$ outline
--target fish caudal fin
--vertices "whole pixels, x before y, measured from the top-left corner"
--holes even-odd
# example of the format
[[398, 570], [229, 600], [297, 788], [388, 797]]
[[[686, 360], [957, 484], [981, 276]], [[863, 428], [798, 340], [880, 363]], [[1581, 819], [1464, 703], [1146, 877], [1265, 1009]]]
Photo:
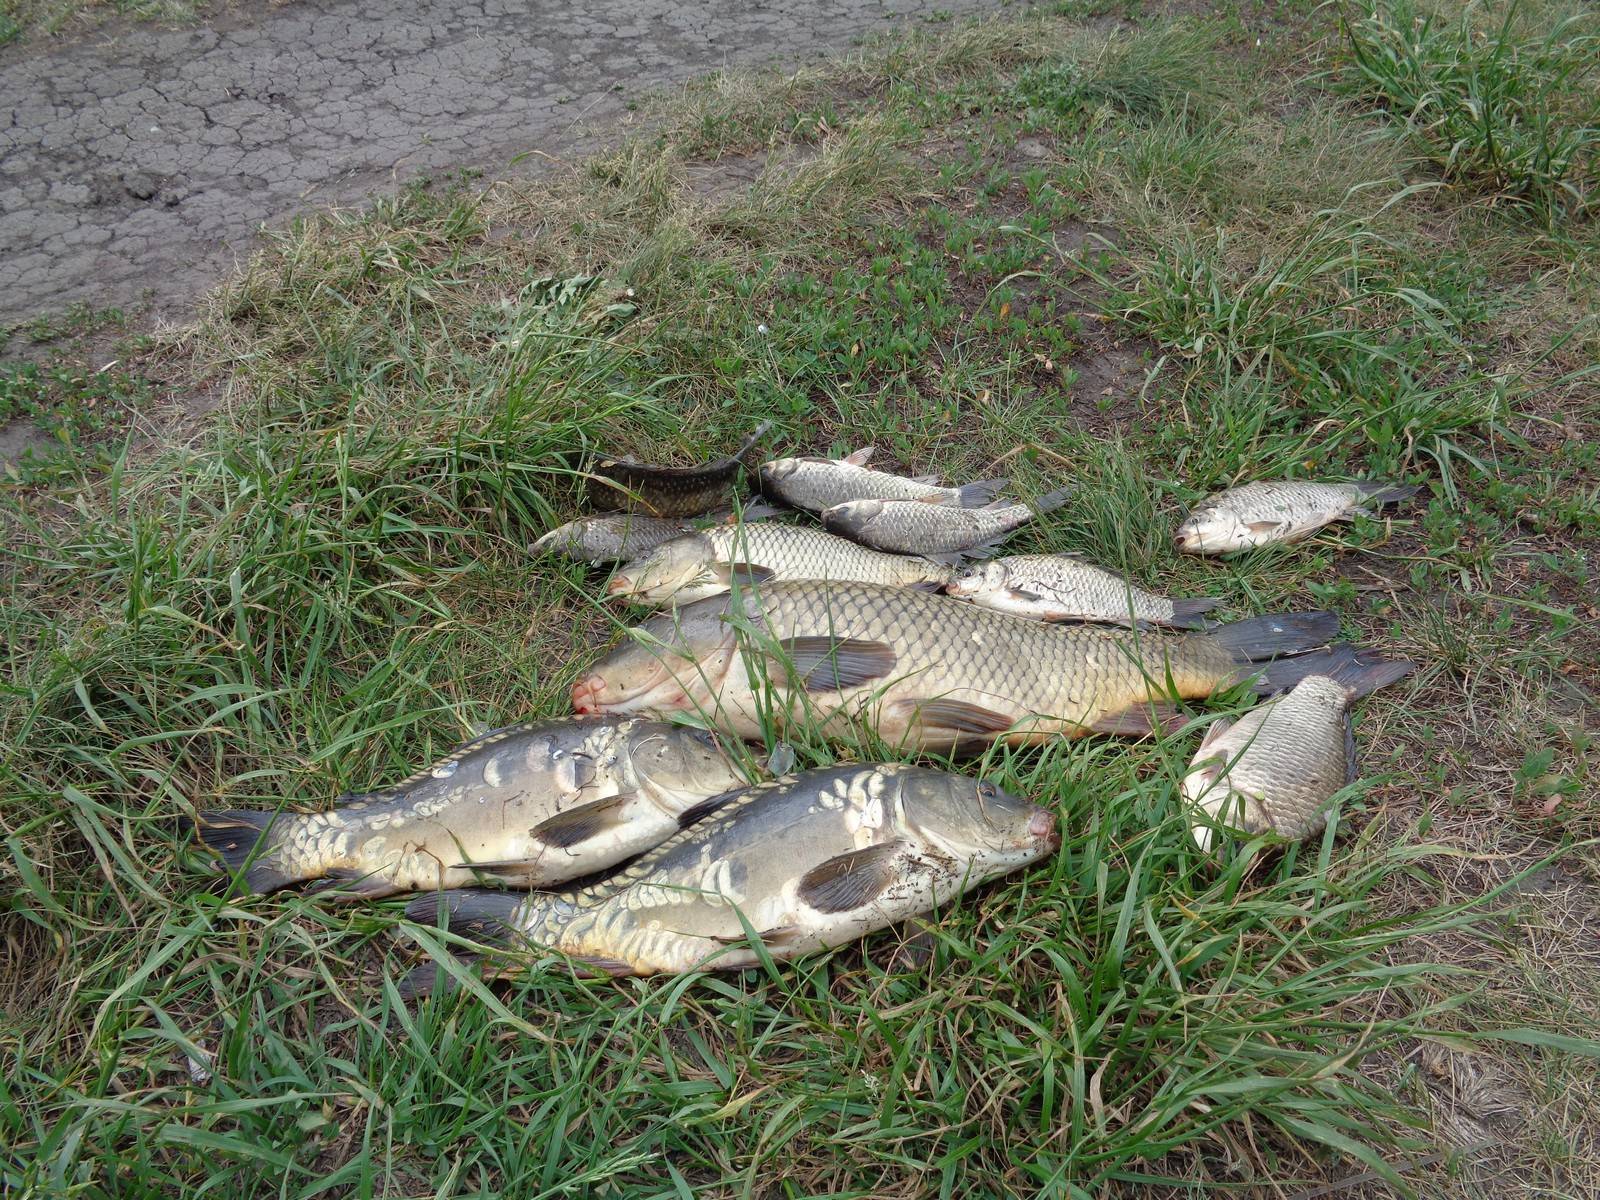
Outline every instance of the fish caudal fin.
[[1218, 626], [1202, 635], [1231, 652], [1238, 660], [1252, 662], [1303, 652], [1325, 646], [1339, 633], [1339, 617], [1333, 612], [1317, 611], [1292, 614], [1277, 614], [1247, 619]]
[[980, 507], [991, 502], [1010, 481], [1007, 477], [976, 481], [957, 488], [957, 503], [963, 507]]
[[1173, 613], [1169, 623], [1174, 628], [1189, 630], [1203, 630], [1211, 627], [1213, 623], [1207, 620], [1205, 615], [1217, 607], [1222, 602], [1216, 598], [1192, 598], [1172, 601]]
[[1420, 489], [1416, 486], [1406, 485], [1397, 485], [1379, 482], [1357, 482], [1354, 486], [1359, 490], [1362, 500], [1368, 504], [1378, 506], [1400, 502], [1417, 494]]
[[285, 828], [296, 819], [294, 815], [261, 810], [212, 810], [190, 819], [191, 830], [212, 851], [218, 855], [227, 871], [241, 877], [254, 893], [268, 893], [311, 877], [308, 873], [291, 869], [279, 854]]
[[1398, 680], [1415, 669], [1415, 664], [1407, 660], [1385, 658], [1373, 651], [1358, 649], [1349, 645], [1341, 645], [1320, 651], [1280, 660], [1255, 671], [1252, 687], [1258, 694], [1268, 695], [1289, 690], [1309, 676], [1325, 676], [1344, 686], [1349, 691], [1351, 700], [1363, 697]]
[[1038, 516], [1050, 512], [1063, 506], [1076, 493], [1076, 488], [1068, 486], [1044, 494], [1033, 500], [1029, 506], [1034, 516]]
[[527, 898], [525, 893], [468, 888], [443, 890], [418, 897], [406, 906], [405, 916], [417, 924], [438, 927], [442, 921], [449, 932], [470, 940], [493, 946], [512, 946], [520, 940], [521, 934], [515, 920], [516, 911]]

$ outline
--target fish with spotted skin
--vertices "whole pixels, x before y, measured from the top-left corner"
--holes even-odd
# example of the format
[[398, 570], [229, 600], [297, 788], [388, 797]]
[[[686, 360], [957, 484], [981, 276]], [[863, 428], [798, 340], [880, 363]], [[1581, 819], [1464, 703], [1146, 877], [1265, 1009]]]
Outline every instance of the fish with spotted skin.
[[935, 502], [868, 500], [846, 502], [824, 511], [821, 518], [827, 530], [882, 551], [921, 555], [952, 564], [966, 557], [985, 557], [1022, 524], [1065, 504], [1074, 489], [1064, 488], [1039, 497], [1031, 504], [999, 501], [977, 509]]
[[268, 892], [302, 881], [326, 879], [347, 892], [369, 898], [411, 890], [467, 886], [490, 879], [521, 887], [554, 885], [610, 866], [671, 836], [698, 804], [747, 782], [716, 741], [705, 731], [640, 719], [568, 718], [509, 727], [468, 742], [442, 761], [383, 791], [344, 798], [330, 811], [304, 814], [249, 810], [205, 811], [193, 822], [200, 837], [255, 892]]
[[1175, 539], [1178, 551], [1198, 555], [1218, 555], [1276, 543], [1300, 541], [1334, 521], [1350, 520], [1356, 515], [1375, 516], [1373, 509], [1407, 499], [1419, 490], [1415, 487], [1376, 482], [1332, 483], [1293, 480], [1253, 482], [1217, 493], [1196, 506], [1178, 527]]
[[934, 500], [969, 507], [989, 503], [1008, 481], [1002, 478], [981, 481], [957, 487], [940, 486], [932, 476], [907, 477], [868, 468], [874, 449], [869, 445], [839, 460], [822, 457], [793, 457], [771, 460], [760, 467], [757, 480], [763, 493], [798, 508], [818, 513], [839, 504], [857, 500]]
[[1274, 693], [1354, 652], [1349, 647], [1306, 654], [1335, 638], [1340, 624], [1335, 613], [1278, 614], [1225, 624], [1203, 632], [1176, 634], [1057, 625], [1019, 619], [936, 594], [875, 584], [800, 581], [765, 584], [696, 602], [645, 622], [573, 686], [576, 712], [665, 714], [696, 710], [711, 725], [735, 736], [757, 738], [773, 725], [802, 727], [832, 737], [851, 737], [863, 723], [890, 744], [935, 750], [967, 750], [1001, 739], [1019, 745], [1093, 733], [1140, 734], [1181, 719], [1169, 696], [1196, 699], [1245, 681], [1262, 694]]
[[592, 472], [598, 482], [612, 489], [612, 498], [624, 509], [657, 517], [678, 518], [694, 516], [727, 506], [729, 494], [741, 473], [754, 465], [749, 460], [754, 448], [770, 427], [771, 422], [763, 422], [734, 453], [712, 461], [688, 467], [673, 467], [640, 463], [631, 459], [603, 458], [595, 465]]
[[1283, 696], [1268, 701], [1233, 721], [1221, 720], [1211, 723], [1181, 785], [1183, 794], [1195, 809], [1190, 828], [1200, 850], [1210, 850], [1224, 831], [1252, 835], [1269, 833], [1288, 840], [1301, 840], [1324, 828], [1329, 804], [1338, 790], [1357, 779], [1358, 766], [1348, 707], [1358, 698], [1401, 678], [1414, 667], [1409, 661], [1356, 657], [1325, 674], [1309, 675]]
[[[747, 968], [761, 961], [750, 934], [774, 960], [784, 960], [843, 944], [947, 902], [981, 883], [1038, 861], [1060, 846], [1055, 815], [990, 783], [928, 768], [894, 764], [864, 764], [821, 769], [746, 788], [710, 815], [603, 881], [574, 892], [524, 895], [478, 890], [452, 891], [414, 901], [406, 914], [418, 923], [435, 924], [446, 913], [451, 931], [501, 949], [541, 947], [559, 951], [589, 969], [616, 976]], [[405, 988], [411, 993], [430, 991], [436, 968], [422, 967]], [[500, 974], [517, 969], [515, 954], [502, 957]]]
[[733, 586], [783, 579], [840, 579], [908, 586], [938, 587], [950, 578], [952, 568], [920, 557], [882, 553], [816, 529], [792, 525], [768, 524], [718, 527], [678, 537], [660, 545], [644, 557], [623, 566], [607, 585], [609, 595], [641, 603], [683, 604], [726, 592]]
[[1146, 591], [1126, 579], [1072, 555], [1021, 555], [1006, 557], [969, 568], [946, 586], [947, 595], [968, 599], [982, 607], [1039, 620], [1103, 622], [1131, 626], [1163, 626], [1187, 629], [1205, 628], [1205, 614], [1221, 602], [1210, 598], [1175, 600]]

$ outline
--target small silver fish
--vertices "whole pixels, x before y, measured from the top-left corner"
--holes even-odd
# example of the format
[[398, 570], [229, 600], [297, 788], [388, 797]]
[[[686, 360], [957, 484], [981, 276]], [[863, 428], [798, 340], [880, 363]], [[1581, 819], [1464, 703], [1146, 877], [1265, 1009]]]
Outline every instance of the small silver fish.
[[337, 880], [342, 891], [371, 898], [411, 890], [466, 886], [489, 877], [522, 887], [554, 885], [603, 868], [661, 842], [679, 829], [683, 815], [708, 798], [746, 782], [713, 737], [703, 731], [645, 720], [567, 718], [501, 729], [469, 742], [441, 761], [385, 790], [345, 798], [329, 811], [303, 814], [248, 810], [205, 811], [194, 821], [201, 839], [257, 893], [312, 879]]
[[823, 524], [829, 530], [880, 550], [920, 555], [951, 563], [966, 557], [982, 557], [998, 546], [1010, 533], [1034, 517], [1058, 508], [1067, 501], [1074, 489], [1065, 488], [1042, 495], [1030, 505], [1017, 502], [997, 502], [979, 509], [922, 501], [862, 500], [837, 505], [822, 513]]
[[688, 521], [625, 513], [583, 517], [567, 523], [543, 535], [530, 546], [530, 552], [536, 555], [549, 552], [561, 553], [574, 560], [595, 563], [626, 560], [646, 554], [664, 542], [692, 531], [694, 527]]
[[1188, 515], [1179, 527], [1175, 538], [1178, 551], [1199, 555], [1222, 554], [1273, 543], [1300, 541], [1333, 521], [1352, 519], [1355, 514], [1373, 516], [1372, 508], [1408, 499], [1419, 490], [1415, 487], [1375, 482], [1323, 483], [1304, 481], [1261, 481], [1230, 489], [1207, 498]]
[[792, 457], [768, 461], [759, 469], [759, 484], [762, 492], [796, 507], [819, 513], [844, 502], [867, 499], [904, 500], [931, 499], [970, 507], [988, 503], [1009, 482], [1005, 479], [984, 480], [958, 487], [940, 486], [934, 476], [906, 477], [866, 468], [875, 448], [867, 446], [839, 460], [816, 457]]
[[1221, 829], [1251, 834], [1271, 833], [1288, 840], [1301, 840], [1324, 828], [1329, 803], [1338, 790], [1357, 779], [1358, 766], [1348, 710], [1355, 700], [1406, 675], [1415, 665], [1404, 660], [1384, 660], [1357, 655], [1330, 673], [1303, 677], [1289, 693], [1264, 703], [1234, 721], [1218, 720], [1210, 725], [1180, 788], [1196, 811], [1191, 820], [1192, 835], [1202, 851], [1211, 849]]
[[[863, 764], [814, 770], [737, 792], [711, 814], [606, 880], [578, 891], [521, 896], [489, 891], [457, 890], [413, 902], [408, 917], [432, 925], [443, 907], [454, 931], [510, 950], [530, 945], [556, 949], [599, 973], [630, 975], [745, 968], [761, 961], [746, 936], [749, 929], [778, 961], [842, 944], [950, 901], [968, 889], [1045, 857], [1060, 845], [1055, 815], [983, 781], [936, 770], [897, 764]], [[425, 966], [408, 991], [424, 991], [435, 972]]]
[[1095, 621], [1131, 626], [1163, 626], [1185, 629], [1204, 629], [1207, 624], [1204, 615], [1221, 602], [1212, 598], [1174, 600], [1143, 590], [1124, 578], [1072, 555], [1024, 555], [1007, 557], [971, 567], [945, 587], [948, 594], [1000, 612], [1047, 621]]

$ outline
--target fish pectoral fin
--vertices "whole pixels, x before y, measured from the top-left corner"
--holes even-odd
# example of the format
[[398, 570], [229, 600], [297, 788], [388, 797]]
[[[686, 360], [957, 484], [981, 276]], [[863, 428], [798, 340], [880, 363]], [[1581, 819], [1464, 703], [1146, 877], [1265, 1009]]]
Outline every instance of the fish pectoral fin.
[[1141, 703], [1120, 712], [1103, 714], [1087, 727], [1094, 733], [1121, 736], [1147, 737], [1162, 731], [1173, 731], [1187, 722], [1186, 716], [1172, 703], [1163, 701]]
[[1225, 719], [1219, 719], [1208, 726], [1196, 754], [1204, 751], [1215, 742], [1222, 738], [1233, 726], [1235, 722]]
[[633, 966], [622, 961], [604, 956], [564, 952], [569, 960], [577, 966], [592, 974], [615, 978], [638, 974]]
[[451, 869], [472, 871], [485, 879], [502, 883], [509, 886], [526, 887], [533, 886], [543, 874], [540, 861], [536, 859], [505, 859], [451, 863]]
[[856, 450], [839, 461], [845, 464], [857, 466], [865, 466], [873, 457], [876, 448], [872, 445], [867, 445]]
[[623, 811], [633, 797], [631, 793], [623, 793], [606, 799], [570, 808], [551, 817], [534, 827], [530, 832], [531, 837], [548, 845], [563, 848], [569, 848], [592, 838], [605, 831], [624, 824]]
[[990, 557], [1001, 549], [1004, 542], [1011, 536], [1012, 530], [1006, 530], [965, 547], [959, 551], [959, 557], [973, 559]]
[[679, 814], [678, 820], [679, 830], [685, 829], [720, 809], [730, 801], [743, 794], [749, 789], [742, 785], [706, 798], [694, 804]]
[[1267, 521], [1254, 521], [1245, 523], [1245, 528], [1254, 534], [1266, 534], [1276, 532], [1286, 528], [1286, 522], [1269, 520]]
[[1043, 599], [1042, 593], [1022, 588], [1013, 587], [1008, 589], [1010, 597], [1017, 600], [1027, 602], [1034, 602]]
[[839, 913], [859, 908], [880, 896], [895, 880], [895, 868], [904, 844], [897, 840], [838, 855], [805, 872], [798, 883], [797, 897], [818, 912]]
[[791, 663], [794, 678], [808, 691], [828, 691], [857, 686], [888, 675], [896, 666], [896, 654], [886, 643], [858, 639], [821, 636], [801, 636], [782, 640], [779, 644]]
[[776, 572], [764, 567], [749, 563], [724, 563], [712, 564], [711, 573], [716, 580], [724, 585], [738, 584], [744, 586], [766, 582], [776, 578]]
[[[770, 948], [781, 948], [793, 943], [802, 932], [799, 926], [793, 924], [774, 927], [756, 932], [753, 939]], [[710, 939], [722, 945], [728, 946], [746, 943], [752, 939], [741, 933], [737, 935], [726, 936], [712, 935]]]
[[902, 713], [909, 711], [911, 723], [926, 729], [934, 729], [968, 735], [994, 736], [1010, 730], [1016, 722], [1013, 718], [1003, 713], [969, 702], [947, 699], [922, 701], [907, 700], [895, 702], [891, 707]]
[[373, 872], [346, 868], [331, 868], [308, 887], [308, 891], [328, 894], [332, 899], [369, 900], [380, 899], [396, 894], [402, 890], [386, 878]]

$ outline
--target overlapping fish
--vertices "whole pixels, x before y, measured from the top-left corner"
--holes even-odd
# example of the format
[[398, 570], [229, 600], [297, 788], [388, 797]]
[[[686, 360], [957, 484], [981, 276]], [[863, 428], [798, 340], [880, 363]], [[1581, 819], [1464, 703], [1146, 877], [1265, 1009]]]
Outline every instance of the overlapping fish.
[[867, 468], [875, 448], [868, 446], [838, 460], [819, 457], [793, 457], [768, 461], [759, 469], [759, 481], [762, 492], [798, 508], [819, 513], [838, 504], [858, 500], [936, 500], [970, 507], [988, 503], [1009, 482], [1005, 479], [991, 479], [956, 487], [941, 486], [933, 476], [906, 477]]
[[[451, 929], [476, 941], [511, 949], [530, 946], [554, 948], [596, 971], [617, 975], [676, 973], [698, 968], [740, 969], [760, 962], [747, 934], [752, 931], [772, 958], [783, 960], [843, 943], [931, 909], [986, 881], [1035, 862], [1060, 846], [1055, 815], [986, 782], [925, 768], [883, 763], [826, 768], [748, 788], [727, 799], [720, 808], [602, 882], [571, 893], [522, 895], [473, 890], [447, 892], [413, 901], [407, 916], [432, 925], [444, 909]], [[435, 968], [423, 967], [408, 990], [429, 991]]]
[[738, 450], [728, 456], [690, 467], [671, 467], [639, 463], [630, 459], [603, 458], [592, 468], [597, 480], [613, 489], [612, 497], [623, 509], [659, 517], [678, 518], [693, 516], [727, 507], [729, 492], [741, 472], [749, 469], [751, 452], [770, 427], [771, 422], [763, 422]]
[[326, 879], [369, 899], [409, 890], [467, 886], [489, 877], [522, 887], [555, 885], [616, 863], [673, 835], [686, 814], [707, 798], [743, 785], [746, 781], [710, 734], [643, 719], [566, 719], [509, 727], [469, 742], [435, 765], [383, 791], [346, 798], [330, 811], [303, 814], [245, 810], [203, 811], [195, 822], [200, 838], [256, 892], [268, 892], [303, 880]]
[[1173, 716], [1167, 697], [1197, 698], [1248, 679], [1259, 692], [1277, 691], [1330, 664], [1341, 652], [1312, 653], [1257, 669], [1253, 662], [1325, 646], [1338, 632], [1338, 617], [1320, 612], [1255, 618], [1184, 635], [1045, 624], [990, 611], [947, 597], [880, 585], [804, 581], [770, 584], [692, 604], [646, 622], [574, 685], [573, 702], [577, 712], [662, 714], [696, 709], [718, 728], [739, 736], [761, 737], [769, 714], [781, 722], [808, 722], [835, 736], [860, 719], [890, 743], [939, 750], [968, 748], [1002, 738], [1016, 745], [1091, 733], [1140, 733]]
[[1223, 554], [1258, 546], [1304, 539], [1331, 522], [1350, 519], [1357, 514], [1373, 516], [1373, 508], [1407, 499], [1418, 491], [1416, 487], [1374, 482], [1324, 483], [1305, 481], [1259, 481], [1233, 488], [1207, 498], [1184, 519], [1175, 535], [1178, 550], [1197, 555]]
[[788, 579], [849, 580], [907, 586], [939, 587], [950, 578], [952, 568], [923, 558], [883, 553], [815, 529], [783, 524], [720, 526], [681, 536], [659, 545], [646, 556], [623, 566], [607, 585], [609, 594], [638, 602], [684, 604], [728, 591], [735, 580], [744, 585]]
[[945, 593], [997, 611], [1047, 621], [1091, 621], [1129, 625], [1198, 629], [1206, 627], [1205, 615], [1220, 602], [1211, 598], [1173, 600], [1139, 588], [1130, 581], [1072, 555], [1014, 555], [970, 568], [949, 583]]
[[990, 552], [1022, 524], [1065, 503], [1074, 489], [1066, 488], [1041, 496], [1031, 504], [999, 501], [981, 508], [912, 500], [866, 500], [846, 502], [826, 510], [821, 516], [826, 529], [882, 551], [921, 555], [954, 564], [965, 557], [980, 557]]
[[537, 539], [529, 548], [532, 554], [559, 553], [575, 560], [596, 563], [631, 559], [648, 553], [663, 542], [693, 531], [693, 526], [686, 520], [644, 516], [635, 512], [584, 517], [564, 524]]
[[1210, 849], [1220, 831], [1273, 834], [1296, 841], [1318, 832], [1325, 825], [1328, 805], [1339, 789], [1354, 781], [1359, 773], [1348, 707], [1357, 699], [1400, 678], [1414, 667], [1411, 662], [1358, 656], [1302, 680], [1286, 695], [1268, 701], [1232, 722], [1219, 720], [1210, 725], [1183, 781], [1182, 792], [1197, 810], [1190, 827], [1200, 849]]

